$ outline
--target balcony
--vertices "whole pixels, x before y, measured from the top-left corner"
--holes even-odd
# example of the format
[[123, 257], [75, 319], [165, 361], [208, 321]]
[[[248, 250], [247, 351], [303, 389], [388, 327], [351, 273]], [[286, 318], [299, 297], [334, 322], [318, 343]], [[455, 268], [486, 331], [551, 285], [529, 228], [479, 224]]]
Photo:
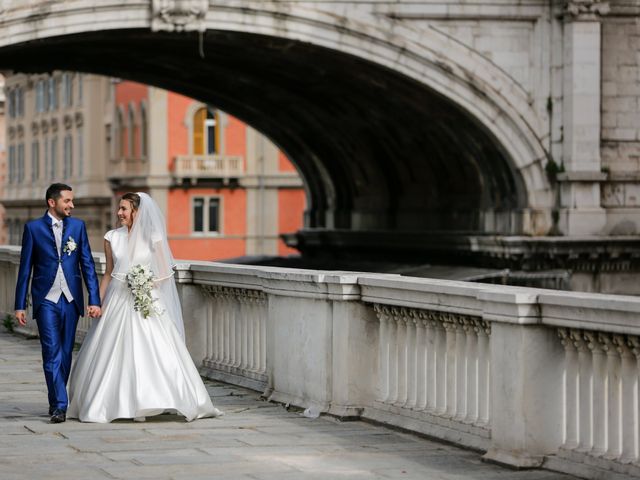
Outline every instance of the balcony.
[[239, 156], [221, 155], [184, 155], [180, 156], [176, 156], [172, 171], [176, 183], [181, 184], [191, 184], [202, 183], [205, 181], [221, 181], [225, 185], [232, 183], [232, 179], [236, 179], [244, 175], [244, 164], [243, 157]]
[[109, 171], [107, 172], [109, 179], [113, 179], [139, 177], [146, 177], [149, 173], [149, 161], [145, 158], [134, 158], [122, 157], [120, 158], [113, 158], [110, 160]]

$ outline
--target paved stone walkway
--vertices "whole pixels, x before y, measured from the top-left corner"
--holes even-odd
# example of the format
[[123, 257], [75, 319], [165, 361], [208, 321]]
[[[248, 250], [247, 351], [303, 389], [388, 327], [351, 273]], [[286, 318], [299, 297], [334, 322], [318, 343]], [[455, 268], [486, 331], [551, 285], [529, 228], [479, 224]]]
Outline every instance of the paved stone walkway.
[[341, 422], [325, 417], [309, 419], [275, 404], [260, 401], [256, 392], [220, 383], [206, 382], [215, 404], [227, 413], [221, 419], [205, 419], [187, 423], [177, 416], [167, 415], [152, 418], [145, 423], [119, 421], [109, 424], [85, 424], [75, 421], [54, 425], [48, 422], [45, 385], [41, 369], [39, 342], [1, 332], [0, 337], [0, 479], [172, 479], [251, 479], [258, 480], [283, 479], [394, 479], [465, 480], [469, 479], [534, 480], [571, 480], [571, 477], [546, 471], [514, 471], [481, 462], [479, 454], [363, 422]]

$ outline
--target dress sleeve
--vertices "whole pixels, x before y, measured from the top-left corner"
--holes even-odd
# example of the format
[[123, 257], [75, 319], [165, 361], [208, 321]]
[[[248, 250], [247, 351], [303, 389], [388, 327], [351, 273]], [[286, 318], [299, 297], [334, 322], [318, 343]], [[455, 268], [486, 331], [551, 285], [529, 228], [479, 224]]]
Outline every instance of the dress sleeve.
[[105, 239], [110, 242], [112, 241], [112, 238], [114, 234], [115, 230], [111, 230], [107, 232], [106, 233], [104, 236]]

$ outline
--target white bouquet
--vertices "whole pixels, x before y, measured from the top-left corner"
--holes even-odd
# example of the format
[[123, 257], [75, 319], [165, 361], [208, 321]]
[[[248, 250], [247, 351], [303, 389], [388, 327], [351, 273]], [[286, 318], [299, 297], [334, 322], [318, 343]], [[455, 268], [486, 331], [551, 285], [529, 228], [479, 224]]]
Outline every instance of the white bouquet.
[[137, 264], [127, 273], [127, 283], [134, 297], [134, 309], [142, 314], [145, 319], [152, 315], [159, 315], [161, 312], [154, 302], [156, 301], [151, 294], [153, 286], [153, 274], [148, 266]]

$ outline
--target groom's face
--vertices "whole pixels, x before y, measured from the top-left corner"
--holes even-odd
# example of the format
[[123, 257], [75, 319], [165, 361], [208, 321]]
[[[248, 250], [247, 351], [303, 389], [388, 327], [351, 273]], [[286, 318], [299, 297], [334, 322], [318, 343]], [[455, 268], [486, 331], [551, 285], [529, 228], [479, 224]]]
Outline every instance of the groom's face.
[[73, 200], [73, 191], [63, 190], [65, 191], [61, 191], [61, 195], [57, 200], [49, 199], [48, 202], [49, 206], [57, 218], [62, 219], [71, 216], [71, 213], [74, 207]]

